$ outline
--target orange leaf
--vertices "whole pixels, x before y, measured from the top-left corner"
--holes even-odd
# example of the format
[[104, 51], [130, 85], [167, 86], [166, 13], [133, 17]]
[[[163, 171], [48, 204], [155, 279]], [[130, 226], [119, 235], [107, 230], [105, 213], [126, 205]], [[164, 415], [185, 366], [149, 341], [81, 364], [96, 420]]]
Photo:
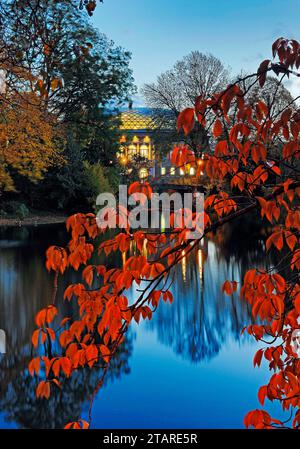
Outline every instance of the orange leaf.
[[40, 330], [38, 329], [34, 331], [32, 335], [32, 339], [31, 340], [34, 347], [37, 347], [38, 345], [39, 334]]
[[37, 398], [43, 398], [43, 397], [47, 399], [50, 397], [50, 383], [47, 381], [41, 381], [38, 385], [36, 390], [36, 394]]

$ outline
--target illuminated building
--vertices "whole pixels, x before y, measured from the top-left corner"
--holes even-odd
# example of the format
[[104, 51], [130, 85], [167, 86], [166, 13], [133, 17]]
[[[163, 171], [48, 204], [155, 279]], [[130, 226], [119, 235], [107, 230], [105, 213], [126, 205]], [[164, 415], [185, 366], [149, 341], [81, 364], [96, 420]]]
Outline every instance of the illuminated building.
[[125, 164], [130, 162], [134, 157], [136, 161], [139, 156], [140, 158], [140, 164], [139, 175], [141, 179], [149, 178], [147, 176], [155, 177], [155, 157], [154, 146], [152, 140], [152, 134], [155, 129], [155, 124], [150, 110], [143, 108], [130, 108], [120, 112], [121, 125], [120, 128], [123, 133], [120, 140], [120, 145], [119, 158], [121, 163]]
[[[140, 179], [155, 178], [162, 178], [167, 179], [171, 182], [178, 178], [193, 177], [197, 174], [194, 167], [177, 168], [172, 165], [169, 157], [161, 157], [155, 153], [154, 134], [158, 129], [153, 110], [146, 108], [135, 108], [129, 107], [128, 109], [120, 110], [120, 116], [121, 124], [120, 129], [122, 133], [120, 140], [120, 148], [118, 156], [120, 163], [125, 166], [132, 161], [137, 164]], [[169, 129], [158, 130], [174, 136], [174, 122]]]

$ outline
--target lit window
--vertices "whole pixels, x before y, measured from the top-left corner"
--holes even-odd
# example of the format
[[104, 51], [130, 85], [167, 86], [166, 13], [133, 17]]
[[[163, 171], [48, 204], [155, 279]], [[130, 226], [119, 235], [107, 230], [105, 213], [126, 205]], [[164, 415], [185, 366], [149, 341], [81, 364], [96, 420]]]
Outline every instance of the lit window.
[[139, 172], [139, 175], [140, 179], [144, 179], [148, 177], [148, 170], [145, 168], [141, 168]]
[[190, 167], [189, 174], [191, 175], [195, 175], [195, 168], [194, 167]]
[[136, 152], [136, 145], [131, 144], [128, 148], [128, 156], [131, 157], [135, 156]]
[[165, 167], [161, 167], [161, 175], [165, 175], [166, 173], [166, 168]]
[[180, 169], [180, 174], [181, 176], [185, 174], [184, 170], [181, 168]]
[[148, 158], [148, 146], [144, 144], [140, 146], [140, 156], [146, 158]]
[[170, 170], [170, 175], [175, 175], [175, 169], [176, 171], [175, 167], [171, 167]]

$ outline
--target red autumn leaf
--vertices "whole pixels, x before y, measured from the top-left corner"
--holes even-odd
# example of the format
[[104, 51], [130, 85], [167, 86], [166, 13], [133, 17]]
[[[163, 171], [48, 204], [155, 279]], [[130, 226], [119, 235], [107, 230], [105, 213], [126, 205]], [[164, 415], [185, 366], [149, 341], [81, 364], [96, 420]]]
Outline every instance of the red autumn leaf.
[[253, 362], [254, 368], [257, 364], [258, 368], [260, 366], [263, 354], [263, 349], [259, 349], [256, 353], [254, 357]]
[[110, 351], [107, 346], [106, 346], [102, 344], [102, 345], [99, 346], [100, 351], [102, 356], [104, 360], [104, 361], [108, 363], [110, 359]]
[[194, 108], [186, 108], [178, 115], [177, 122], [177, 127], [178, 133], [182, 128], [185, 134], [186, 135], [187, 135], [193, 130], [195, 122], [195, 112]]
[[88, 429], [89, 427], [89, 423], [87, 421], [80, 419], [79, 421], [67, 423], [64, 428], [65, 429]]
[[266, 249], [269, 250], [272, 244], [280, 251], [283, 247], [283, 235], [282, 231], [276, 231], [267, 239], [266, 244]]
[[39, 336], [40, 330], [38, 329], [34, 331], [32, 335], [32, 339], [31, 340], [34, 347], [37, 347], [38, 345]]
[[214, 124], [213, 129], [213, 134], [215, 138], [217, 138], [221, 136], [223, 131], [223, 129], [221, 121], [218, 119], [217, 119]]
[[85, 354], [86, 352], [86, 357], [88, 366], [91, 368], [97, 362], [98, 356], [98, 350], [96, 345], [94, 344], [90, 344], [86, 349]]
[[260, 387], [258, 394], [258, 397], [259, 401], [263, 407], [265, 399], [267, 395], [267, 385], [263, 385], [265, 386]]
[[298, 294], [295, 299], [294, 304], [294, 306], [298, 314], [300, 315], [300, 294]]
[[93, 271], [94, 267], [93, 265], [89, 265], [83, 270], [82, 275], [82, 276], [86, 283], [87, 283], [90, 287], [93, 281]]
[[50, 324], [58, 313], [57, 309], [54, 305], [50, 305], [45, 308], [40, 310], [36, 315], [35, 320], [37, 326], [42, 327], [46, 325], [44, 324]]
[[38, 385], [36, 390], [36, 394], [37, 398], [43, 398], [48, 399], [50, 396], [50, 383], [47, 381], [41, 381]]
[[237, 282], [235, 281], [229, 281], [227, 280], [223, 283], [222, 288], [222, 292], [223, 292], [230, 296], [231, 295], [237, 290]]
[[258, 77], [259, 81], [260, 87], [263, 87], [265, 83], [267, 74], [267, 70], [269, 66], [270, 60], [264, 60], [260, 65], [257, 72]]
[[70, 359], [67, 357], [62, 357], [60, 360], [60, 365], [62, 370], [66, 376], [66, 377], [70, 377], [72, 369], [72, 365]]
[[36, 357], [31, 360], [28, 366], [28, 371], [33, 377], [34, 373], [38, 375], [39, 374], [40, 366], [40, 357]]

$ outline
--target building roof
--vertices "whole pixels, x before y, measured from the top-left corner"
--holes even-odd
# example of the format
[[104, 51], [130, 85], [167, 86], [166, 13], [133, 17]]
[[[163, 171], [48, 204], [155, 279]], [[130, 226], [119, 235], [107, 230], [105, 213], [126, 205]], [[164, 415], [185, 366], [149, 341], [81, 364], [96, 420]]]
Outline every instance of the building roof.
[[122, 110], [120, 112], [121, 123], [120, 130], [153, 130], [157, 127], [151, 110], [146, 108], [134, 108], [130, 109]]

